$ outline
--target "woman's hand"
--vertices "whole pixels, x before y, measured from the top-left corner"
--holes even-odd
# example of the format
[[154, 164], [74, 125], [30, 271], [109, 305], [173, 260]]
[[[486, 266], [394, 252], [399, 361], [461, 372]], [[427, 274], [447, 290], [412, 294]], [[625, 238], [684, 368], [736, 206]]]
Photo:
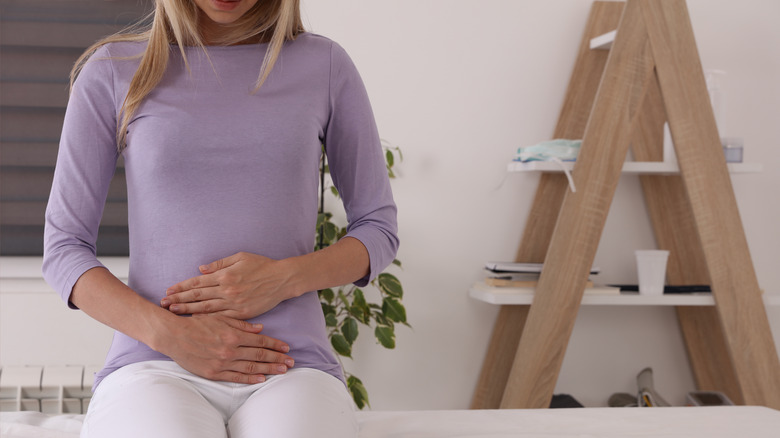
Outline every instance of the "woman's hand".
[[259, 255], [242, 252], [200, 267], [202, 275], [188, 279], [170, 287], [166, 292], [167, 296], [161, 300], [161, 306], [176, 314], [200, 314], [215, 313], [241, 320], [252, 318], [271, 310], [282, 301], [294, 296], [290, 290], [288, 283], [293, 274], [288, 264]]
[[265, 381], [265, 375], [283, 374], [294, 365], [293, 359], [284, 353], [289, 352], [289, 346], [282, 341], [260, 334], [263, 327], [259, 324], [253, 324], [222, 315], [194, 315], [190, 318], [177, 318], [175, 323], [157, 342], [156, 349], [169, 356], [183, 368], [199, 376], [213, 380], [251, 384]]

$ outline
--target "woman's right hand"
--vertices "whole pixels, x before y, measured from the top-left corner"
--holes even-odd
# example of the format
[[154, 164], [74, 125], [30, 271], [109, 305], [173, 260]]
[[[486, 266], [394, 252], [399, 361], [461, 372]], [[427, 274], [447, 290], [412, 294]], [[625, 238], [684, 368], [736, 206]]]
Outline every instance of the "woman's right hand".
[[260, 334], [263, 325], [249, 323], [245, 321], [216, 314], [202, 314], [189, 317], [176, 317], [175, 325], [159, 340], [155, 349], [169, 356], [183, 368], [199, 376], [212, 380], [251, 384], [264, 382], [266, 375], [283, 374], [294, 365], [293, 359], [284, 353], [289, 352], [289, 347], [285, 342]]

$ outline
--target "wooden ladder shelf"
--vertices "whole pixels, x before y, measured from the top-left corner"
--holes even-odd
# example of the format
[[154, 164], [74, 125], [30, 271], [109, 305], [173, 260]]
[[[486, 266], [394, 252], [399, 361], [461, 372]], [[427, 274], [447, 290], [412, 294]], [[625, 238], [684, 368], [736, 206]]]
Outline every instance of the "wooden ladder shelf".
[[[577, 193], [570, 192], [563, 174], [542, 173], [516, 259], [523, 262], [544, 262], [544, 267], [531, 305], [507, 305], [501, 306], [471, 408], [548, 408], [629, 145], [637, 161], [663, 161], [663, 124], [668, 121], [680, 170], [679, 175], [644, 175], [640, 177], [658, 247], [670, 250], [667, 272], [668, 284], [710, 284], [716, 306], [677, 306], [677, 314], [698, 389], [723, 391], [737, 404], [760, 405], [780, 409], [780, 365], [726, 165], [685, 1], [681, 0], [629, 0], [625, 2], [594, 2], [553, 138], [584, 139], [573, 173]], [[618, 29], [610, 50], [591, 50], [591, 39]]]

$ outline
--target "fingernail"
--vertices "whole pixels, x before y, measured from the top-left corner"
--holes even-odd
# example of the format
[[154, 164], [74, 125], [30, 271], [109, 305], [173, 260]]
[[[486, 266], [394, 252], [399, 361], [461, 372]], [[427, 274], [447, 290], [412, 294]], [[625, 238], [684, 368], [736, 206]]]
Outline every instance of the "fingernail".
[[282, 373], [285, 373], [287, 371], [287, 367], [283, 365], [279, 365], [278, 367], [277, 365], [277, 370]]
[[265, 380], [265, 376], [262, 375], [257, 377], [257, 382], [259, 383], [263, 383], [266, 379]]
[[207, 270], [207, 266], [205, 265], [203, 265], [199, 267], [200, 272], [201, 271], [205, 271]]
[[289, 352], [290, 351], [290, 347], [288, 345], [284, 345], [283, 347], [282, 345], [281, 351], [285, 353]]
[[170, 300], [166, 298], [163, 298], [161, 302], [161, 305], [164, 307], [166, 307], [170, 305]]
[[294, 365], [294, 360], [290, 359], [288, 359], [283, 362], [287, 365], [288, 368], [292, 368]]
[[180, 311], [180, 306], [174, 304], [170, 306], [169, 310], [175, 313]]
[[173, 291], [172, 289], [166, 289], [166, 292], [165, 290], [166, 295], [170, 295], [174, 292]]

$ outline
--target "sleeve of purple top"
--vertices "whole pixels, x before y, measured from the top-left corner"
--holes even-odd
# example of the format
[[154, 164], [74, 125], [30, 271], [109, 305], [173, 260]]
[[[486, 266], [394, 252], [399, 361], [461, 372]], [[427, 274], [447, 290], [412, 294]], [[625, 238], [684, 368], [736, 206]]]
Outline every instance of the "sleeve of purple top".
[[354, 283], [359, 286], [363, 286], [373, 279], [394, 260], [399, 244], [397, 233], [397, 210], [393, 199], [379, 135], [365, 86], [354, 64], [342, 47], [334, 42], [331, 49], [330, 90], [330, 115], [325, 135], [325, 146], [331, 176], [343, 202], [348, 220], [347, 235], [361, 241], [368, 250], [370, 261], [370, 271], [367, 276]]
[[96, 259], [96, 245], [97, 235], [111, 179], [114, 173], [118, 156], [116, 145], [116, 110], [112, 70], [107, 48], [103, 46], [87, 62], [74, 84], [66, 110], [53, 182], [45, 217], [43, 271], [44, 278], [60, 295], [69, 306], [75, 308], [69, 300], [73, 286], [81, 275], [88, 270], [103, 265]]

